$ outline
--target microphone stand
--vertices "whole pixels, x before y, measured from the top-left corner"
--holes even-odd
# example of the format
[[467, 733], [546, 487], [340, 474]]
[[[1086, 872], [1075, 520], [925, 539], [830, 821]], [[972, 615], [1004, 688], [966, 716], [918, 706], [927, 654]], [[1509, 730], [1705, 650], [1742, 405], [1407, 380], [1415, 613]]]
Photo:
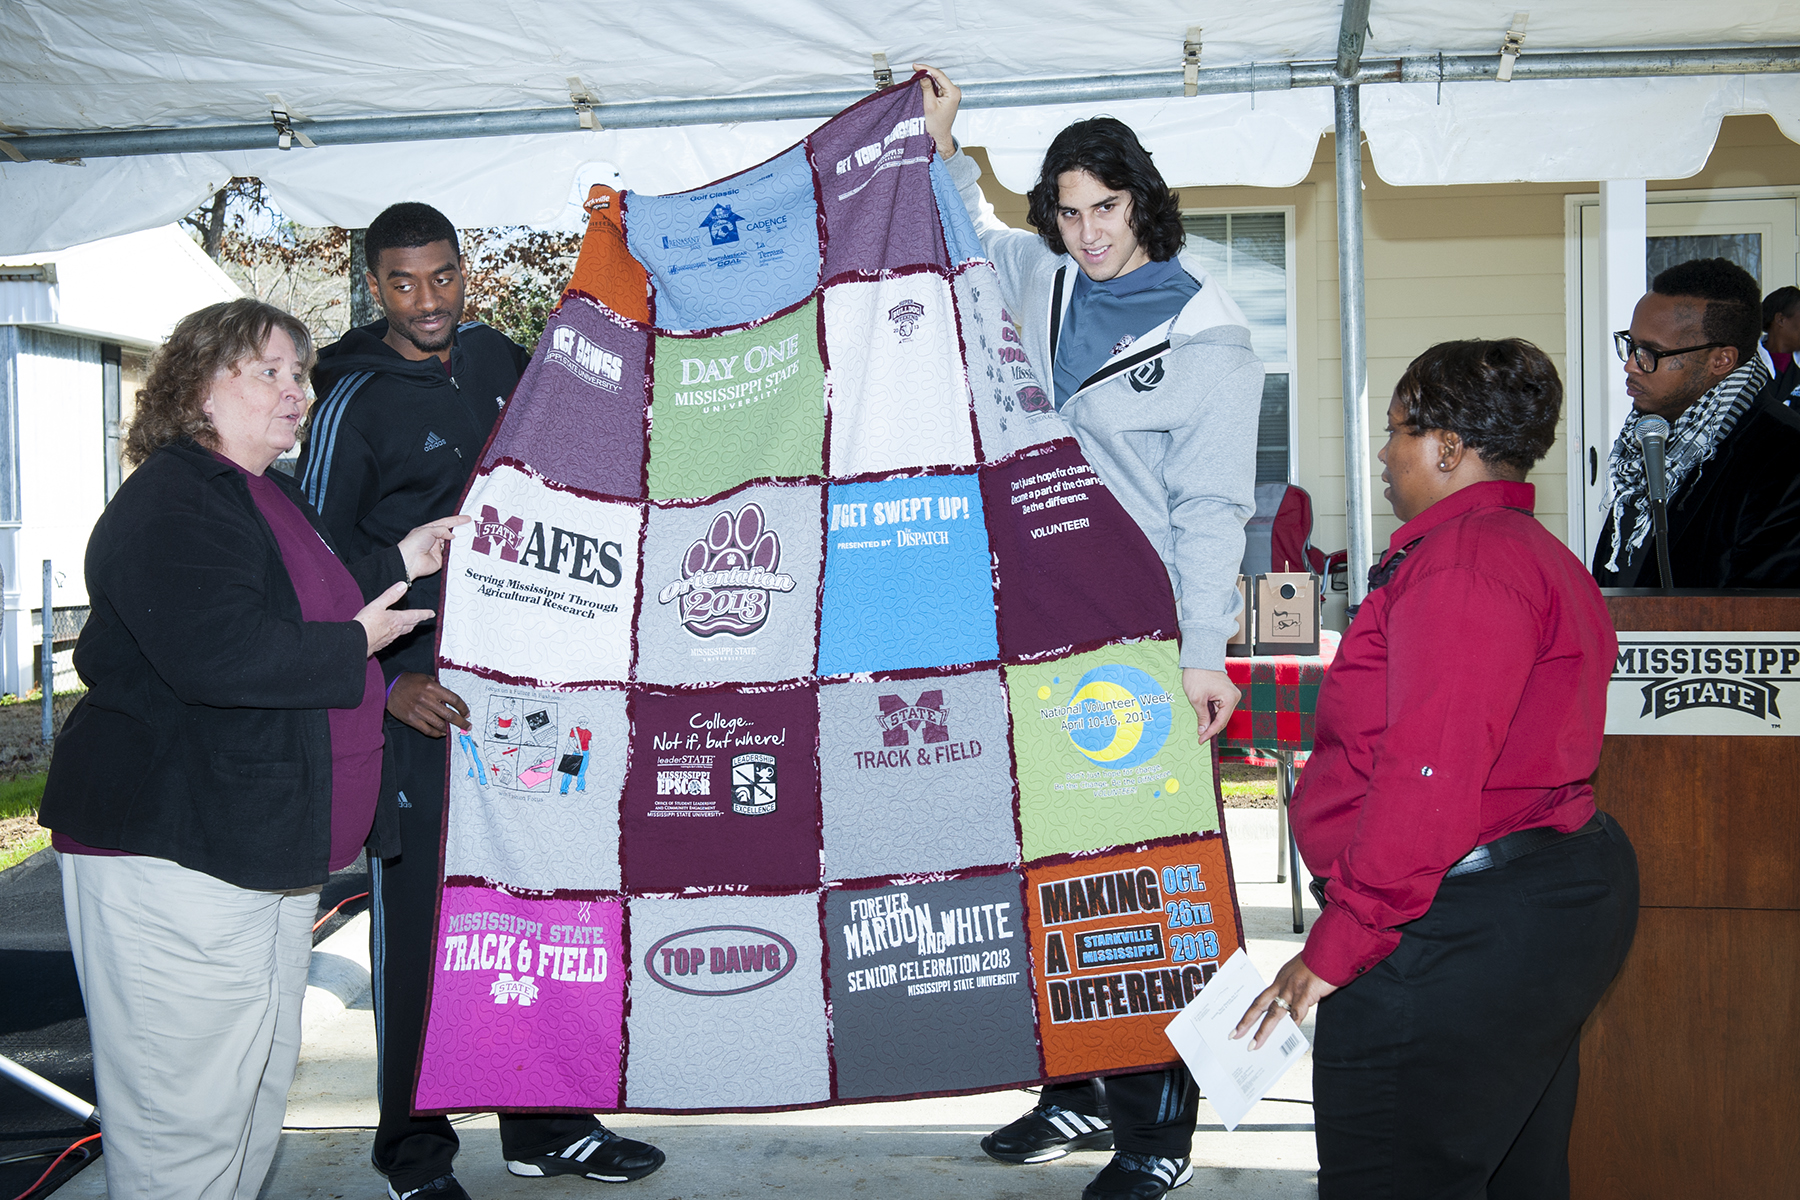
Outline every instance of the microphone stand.
[[1668, 529], [1666, 497], [1656, 496], [1651, 499], [1654, 538], [1658, 566], [1663, 592], [1672, 594], [1674, 589], [1668, 542], [1669, 536]]
[[1668, 542], [1667, 493], [1664, 451], [1670, 427], [1667, 420], [1649, 414], [1638, 421], [1635, 434], [1644, 458], [1647, 497], [1650, 503], [1657, 560], [1662, 589], [1666, 593], [1673, 593], [1674, 587]]

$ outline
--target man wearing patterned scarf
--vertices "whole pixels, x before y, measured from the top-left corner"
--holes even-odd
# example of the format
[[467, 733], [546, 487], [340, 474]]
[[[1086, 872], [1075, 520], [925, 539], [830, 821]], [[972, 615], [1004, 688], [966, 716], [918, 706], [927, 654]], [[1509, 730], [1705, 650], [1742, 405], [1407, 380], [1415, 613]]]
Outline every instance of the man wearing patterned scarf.
[[1633, 406], [1614, 445], [1609, 464], [1610, 512], [1595, 553], [1593, 572], [1602, 587], [1663, 587], [1656, 559], [1644, 461], [1635, 431], [1642, 417], [1656, 415], [1670, 422], [1666, 459], [1672, 587], [1800, 587], [1800, 433], [1800, 415], [1782, 405], [1756, 346], [1760, 335], [1760, 290], [1754, 277], [1726, 259], [1683, 262], [1659, 274], [1635, 309], [1630, 329], [1615, 335]]

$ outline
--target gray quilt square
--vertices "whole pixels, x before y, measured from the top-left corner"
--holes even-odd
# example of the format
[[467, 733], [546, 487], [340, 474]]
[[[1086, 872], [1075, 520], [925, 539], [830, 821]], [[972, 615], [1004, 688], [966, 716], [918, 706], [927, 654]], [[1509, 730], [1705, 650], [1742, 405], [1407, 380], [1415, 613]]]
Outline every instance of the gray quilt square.
[[807, 1104], [829, 1099], [830, 1087], [816, 892], [776, 897], [731, 896], [630, 900], [629, 917], [632, 963], [626, 1080], [626, 1105], [645, 1108], [751, 1108]]
[[446, 850], [446, 875], [480, 877], [518, 888], [617, 891], [622, 887], [619, 848], [619, 807], [625, 774], [628, 733], [625, 692], [615, 689], [553, 691], [503, 685], [467, 672], [444, 668], [439, 680], [468, 703], [471, 729], [450, 731], [450, 816]]
[[1019, 875], [1009, 872], [994, 876], [829, 893], [825, 904], [833, 1021], [833, 1049], [840, 1098], [849, 1098], [997, 1087], [1031, 1080], [1041, 1075], [1026, 947], [1027, 929]]
[[1047, 381], [1039, 379], [1012, 322], [1017, 315], [1005, 309], [995, 268], [986, 262], [972, 262], [959, 269], [953, 283], [967, 365], [967, 376], [980, 439], [982, 461], [993, 462], [1026, 448], [1073, 434], [1051, 403]]
[[829, 879], [852, 879], [954, 870], [1018, 862], [1006, 696], [997, 670], [957, 675], [932, 675], [898, 681], [836, 681], [820, 685], [820, 755], [825, 875]]
[[821, 488], [764, 486], [745, 489], [727, 499], [695, 507], [651, 506], [643, 560], [643, 593], [638, 620], [638, 680], [664, 684], [776, 681], [809, 675], [813, 671], [817, 633], [817, 599], [823, 544]]

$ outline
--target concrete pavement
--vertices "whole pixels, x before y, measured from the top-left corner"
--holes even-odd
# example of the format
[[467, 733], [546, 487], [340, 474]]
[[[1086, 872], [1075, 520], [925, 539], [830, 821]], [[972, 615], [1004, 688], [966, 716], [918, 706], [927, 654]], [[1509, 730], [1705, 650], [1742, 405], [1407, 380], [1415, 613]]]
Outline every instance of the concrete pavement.
[[[495, 1118], [485, 1115], [457, 1119], [463, 1148], [457, 1159], [457, 1177], [475, 1200], [549, 1200], [602, 1193], [628, 1200], [734, 1200], [750, 1196], [808, 1200], [855, 1196], [900, 1200], [948, 1197], [1014, 1200], [1079, 1196], [1082, 1186], [1108, 1161], [1105, 1153], [1082, 1153], [1028, 1168], [990, 1161], [978, 1148], [979, 1137], [1023, 1113], [1034, 1102], [1030, 1092], [1008, 1091], [974, 1096], [846, 1106], [787, 1113], [692, 1116], [604, 1115], [607, 1126], [663, 1147], [669, 1162], [654, 1176], [617, 1190], [583, 1180], [513, 1178], [501, 1162]], [[270, 1200], [370, 1200], [385, 1194], [385, 1183], [368, 1163], [369, 1129], [373, 1124], [374, 1035], [369, 993], [367, 916], [351, 921], [315, 950], [304, 1018], [305, 1040], [280, 1151], [261, 1196]], [[1177, 1194], [1185, 1200], [1229, 1196], [1237, 1200], [1311, 1200], [1316, 1194], [1311, 1098], [1311, 1057], [1306, 1058], [1229, 1134], [1204, 1104], [1194, 1146], [1195, 1178]], [[1227, 822], [1249, 954], [1266, 979], [1293, 955], [1303, 937], [1292, 932], [1288, 885], [1274, 883], [1276, 813], [1268, 809], [1227, 809]], [[106, 1196], [102, 1170], [87, 1170], [57, 1193], [71, 1200]], [[1306, 895], [1308, 928], [1317, 913]]]

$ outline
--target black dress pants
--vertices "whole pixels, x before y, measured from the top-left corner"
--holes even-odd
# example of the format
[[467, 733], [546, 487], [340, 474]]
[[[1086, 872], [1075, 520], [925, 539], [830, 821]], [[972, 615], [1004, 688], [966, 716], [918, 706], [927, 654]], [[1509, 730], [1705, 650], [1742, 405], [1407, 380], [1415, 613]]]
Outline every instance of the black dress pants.
[[[372, 889], [371, 958], [377, 1042], [377, 1088], [380, 1116], [370, 1157], [398, 1191], [405, 1191], [451, 1172], [459, 1140], [445, 1116], [413, 1116], [411, 1106], [425, 1019], [425, 1007], [431, 970], [446, 784], [446, 741], [425, 736], [390, 717], [386, 718], [387, 754], [392, 755], [403, 803], [399, 812], [402, 853], [392, 860], [371, 860]], [[597, 1126], [592, 1116], [501, 1114], [499, 1124], [503, 1155], [513, 1158], [563, 1145]]]
[[1569, 838], [1489, 871], [1444, 880], [1429, 911], [1404, 927], [1395, 952], [1318, 1005], [1314, 1060], [1314, 1093], [1320, 1200], [1565, 1200], [1569, 1193], [1568, 1144], [1578, 1085], [1580, 1029], [1625, 960], [1637, 924], [1638, 878], [1635, 853], [1621, 829], [1603, 814], [1599, 831]]
[[1054, 1105], [1084, 1115], [1109, 1119], [1114, 1131], [1114, 1146], [1117, 1151], [1171, 1158], [1189, 1157], [1197, 1118], [1198, 1091], [1186, 1068], [1178, 1067], [1114, 1076], [1101, 1080], [1045, 1085], [1040, 1094], [1039, 1107]]

